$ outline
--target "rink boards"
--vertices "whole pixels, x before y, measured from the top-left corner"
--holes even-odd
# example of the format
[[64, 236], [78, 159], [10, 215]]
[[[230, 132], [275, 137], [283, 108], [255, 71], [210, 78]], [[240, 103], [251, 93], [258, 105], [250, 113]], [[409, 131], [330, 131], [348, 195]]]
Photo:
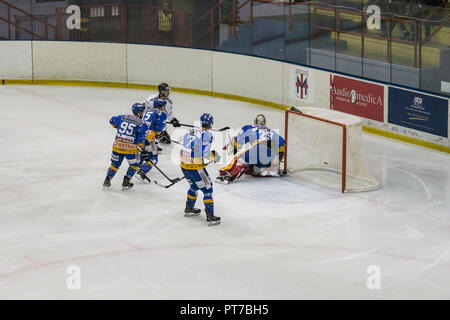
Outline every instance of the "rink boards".
[[[441, 151], [450, 153], [449, 126], [449, 99], [435, 95], [397, 87], [384, 83], [371, 82], [353, 77], [257, 57], [206, 50], [160, 46], [94, 42], [16, 41], [1, 41], [0, 46], [0, 82], [4, 84], [23, 84], [27, 83], [44, 84], [89, 85], [129, 87], [134, 88], [154, 86], [163, 81], [170, 83], [173, 88], [180, 91], [236, 99], [283, 109], [291, 105], [309, 106], [334, 109], [358, 115], [364, 119], [365, 131], [397, 139]], [[427, 105], [427, 101], [434, 102]]]

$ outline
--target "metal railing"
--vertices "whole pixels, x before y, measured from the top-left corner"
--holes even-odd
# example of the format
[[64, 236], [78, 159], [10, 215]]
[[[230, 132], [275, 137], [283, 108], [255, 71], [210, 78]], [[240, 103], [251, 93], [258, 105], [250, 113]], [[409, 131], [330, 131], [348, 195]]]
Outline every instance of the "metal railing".
[[[49, 31], [51, 30], [55, 32], [55, 38], [59, 39], [56, 25], [49, 23], [47, 17], [42, 17], [36, 16], [4, 0], [0, 0], [0, 4], [2, 4], [6, 6], [7, 17], [5, 18], [0, 16], [0, 20], [6, 22], [8, 29], [8, 39], [11, 40], [12, 38], [12, 28], [13, 26], [16, 30], [20, 30], [39, 39], [45, 40], [49, 39]], [[31, 23], [31, 29], [25, 27], [20, 24], [20, 19], [18, 15], [20, 13], [24, 17], [28, 18]], [[39, 27], [41, 32], [39, 34], [33, 30], [33, 24], [36, 23]]]
[[[81, 29], [69, 30], [66, 25], [67, 18], [66, 7], [49, 6], [44, 14], [41, 6], [36, 10], [40, 14], [33, 14], [24, 9], [12, 4], [10, 0], [0, 0], [0, 37], [8, 39], [77, 40], [86, 41], [106, 41], [174, 45], [187, 47], [216, 49], [229, 52], [249, 54], [301, 64], [311, 65], [338, 72], [337, 61], [344, 59], [351, 62], [352, 69], [344, 72], [364, 77], [363, 67], [359, 68], [356, 63], [371, 63], [385, 69], [393, 70], [395, 64], [418, 70], [434, 68], [441, 80], [450, 81], [444, 59], [450, 54], [450, 10], [446, 1], [442, 0], [441, 6], [427, 8], [423, 17], [411, 17], [382, 12], [381, 21], [381, 30], [367, 30], [366, 21], [369, 15], [365, 10], [366, 0], [357, 1], [348, 0], [341, 6], [339, 0], [294, 1], [254, 0], [217, 0], [204, 12], [197, 12], [192, 8], [191, 13], [169, 9], [171, 26], [170, 33], [158, 29], [160, 7], [140, 4], [101, 4], [81, 6]], [[401, 28], [411, 30], [410, 37], [401, 38]], [[374, 80], [392, 79], [392, 74], [387, 78], [382, 75]]]

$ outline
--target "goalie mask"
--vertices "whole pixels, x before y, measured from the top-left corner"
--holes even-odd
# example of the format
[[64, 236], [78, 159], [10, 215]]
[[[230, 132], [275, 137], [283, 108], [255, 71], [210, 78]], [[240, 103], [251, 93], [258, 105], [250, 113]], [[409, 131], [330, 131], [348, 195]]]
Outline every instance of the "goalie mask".
[[265, 126], [266, 124], [266, 119], [264, 115], [262, 114], [258, 114], [254, 121], [255, 126], [256, 125]]

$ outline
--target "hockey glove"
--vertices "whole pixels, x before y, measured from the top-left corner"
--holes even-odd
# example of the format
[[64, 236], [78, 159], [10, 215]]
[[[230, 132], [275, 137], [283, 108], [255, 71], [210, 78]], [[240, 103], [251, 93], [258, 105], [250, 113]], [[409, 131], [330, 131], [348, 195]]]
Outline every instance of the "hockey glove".
[[162, 131], [159, 139], [159, 142], [167, 144], [170, 144], [171, 142], [171, 140], [169, 134], [168, 135], [167, 131]]
[[151, 153], [147, 151], [142, 151], [140, 155], [141, 159], [146, 162], [147, 161], [150, 159]]
[[175, 127], [181, 127], [181, 124], [179, 122], [176, 118], [173, 118], [172, 122], [171, 120], [171, 124]]
[[220, 156], [214, 149], [212, 152], [211, 150], [211, 155], [212, 159], [211, 161], [212, 163], [216, 163], [219, 162], [221, 157]]

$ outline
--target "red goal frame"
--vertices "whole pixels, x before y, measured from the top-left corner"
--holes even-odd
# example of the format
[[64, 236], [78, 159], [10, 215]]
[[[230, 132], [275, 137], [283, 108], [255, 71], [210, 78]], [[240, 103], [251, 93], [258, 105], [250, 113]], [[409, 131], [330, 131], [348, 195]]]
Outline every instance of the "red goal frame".
[[315, 120], [324, 122], [338, 126], [342, 128], [342, 188], [342, 193], [346, 192], [345, 191], [346, 185], [346, 174], [347, 146], [346, 125], [344, 124], [329, 120], [314, 116], [299, 112], [294, 111], [289, 108], [285, 110], [285, 141], [286, 145], [284, 159], [284, 172], [287, 172], [288, 164], [288, 145], [289, 141], [288, 132], [288, 120], [290, 115], [294, 116], [300, 116], [310, 118]]

